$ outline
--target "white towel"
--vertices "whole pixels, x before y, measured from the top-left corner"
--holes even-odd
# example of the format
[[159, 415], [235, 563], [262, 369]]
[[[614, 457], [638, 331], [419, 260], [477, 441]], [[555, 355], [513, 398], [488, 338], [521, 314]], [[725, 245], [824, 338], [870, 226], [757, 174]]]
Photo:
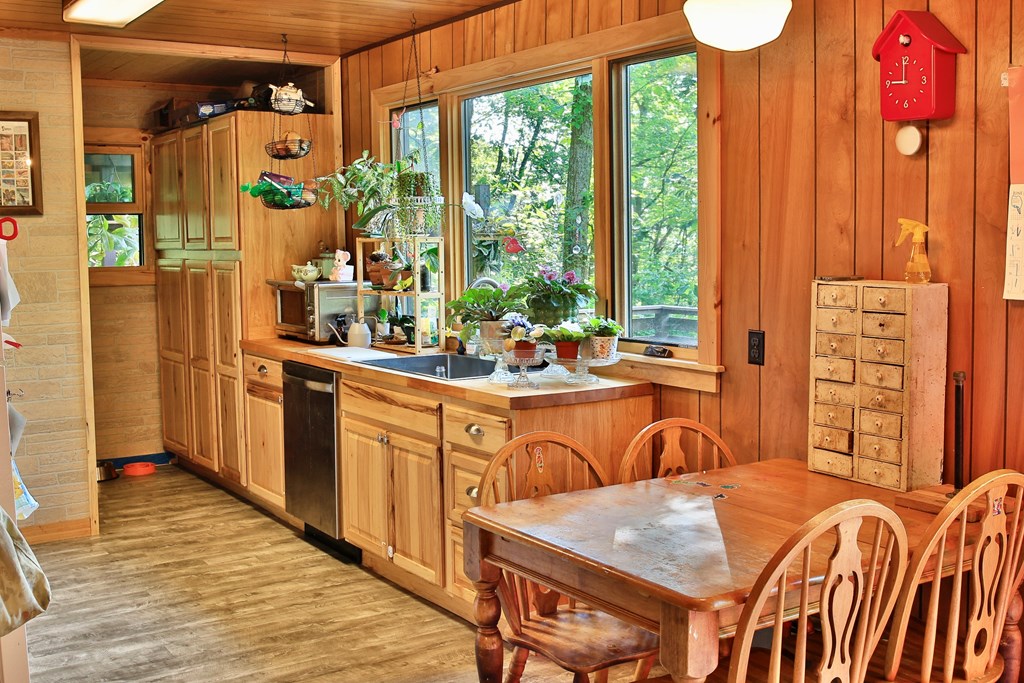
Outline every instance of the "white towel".
[[0, 321], [4, 325], [8, 325], [10, 321], [11, 313], [16, 306], [20, 303], [20, 296], [11, 274], [8, 262], [7, 246], [6, 241], [0, 240]]

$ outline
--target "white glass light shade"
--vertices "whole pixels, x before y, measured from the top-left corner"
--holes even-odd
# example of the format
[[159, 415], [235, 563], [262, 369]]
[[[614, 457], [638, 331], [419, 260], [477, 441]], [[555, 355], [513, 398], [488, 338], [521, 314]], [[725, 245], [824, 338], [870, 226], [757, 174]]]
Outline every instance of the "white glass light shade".
[[764, 45], [778, 38], [782, 31], [792, 7], [792, 0], [687, 0], [682, 8], [696, 41], [726, 51], [745, 51]]
[[162, 2], [164, 0], [64, 0], [63, 21], [70, 22], [121, 28]]

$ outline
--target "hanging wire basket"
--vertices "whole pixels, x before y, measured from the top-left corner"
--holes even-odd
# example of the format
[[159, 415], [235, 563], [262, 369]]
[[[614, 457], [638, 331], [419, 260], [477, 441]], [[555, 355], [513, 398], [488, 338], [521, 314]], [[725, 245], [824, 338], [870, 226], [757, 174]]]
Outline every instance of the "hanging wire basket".
[[399, 236], [438, 236], [442, 234], [446, 216], [444, 196], [413, 196], [392, 199], [394, 207], [393, 220], [395, 231]]
[[312, 148], [313, 141], [308, 139], [291, 139], [287, 140], [279, 140], [270, 142], [265, 145], [265, 150], [268, 155], [274, 159], [286, 160], [289, 159], [298, 159], [306, 156]]
[[302, 113], [306, 105], [306, 100], [299, 94], [291, 92], [282, 92], [285, 88], [280, 88], [274, 94], [271, 99], [271, 108], [278, 113], [286, 115], [294, 115]]
[[289, 187], [290, 192], [286, 196], [276, 192], [268, 192], [260, 195], [260, 200], [267, 209], [281, 210], [308, 208], [317, 202], [317, 194], [315, 190], [309, 189], [305, 189], [301, 184]]

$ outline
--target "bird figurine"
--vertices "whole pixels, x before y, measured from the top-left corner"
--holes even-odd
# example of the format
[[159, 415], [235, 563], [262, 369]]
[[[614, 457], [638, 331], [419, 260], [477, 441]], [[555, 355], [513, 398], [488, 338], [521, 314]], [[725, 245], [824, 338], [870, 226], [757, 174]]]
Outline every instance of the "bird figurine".
[[507, 254], [514, 255], [526, 251], [525, 247], [513, 236], [505, 236], [502, 241]]

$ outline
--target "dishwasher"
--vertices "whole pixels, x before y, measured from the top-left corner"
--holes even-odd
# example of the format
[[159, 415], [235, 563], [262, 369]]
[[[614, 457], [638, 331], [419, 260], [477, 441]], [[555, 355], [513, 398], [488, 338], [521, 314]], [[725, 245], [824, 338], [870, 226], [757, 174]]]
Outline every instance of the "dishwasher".
[[340, 482], [338, 468], [336, 434], [335, 375], [331, 371], [286, 360], [283, 364], [285, 487], [286, 511], [304, 522], [307, 535], [349, 556], [357, 554], [359, 550], [343, 541], [340, 519]]

